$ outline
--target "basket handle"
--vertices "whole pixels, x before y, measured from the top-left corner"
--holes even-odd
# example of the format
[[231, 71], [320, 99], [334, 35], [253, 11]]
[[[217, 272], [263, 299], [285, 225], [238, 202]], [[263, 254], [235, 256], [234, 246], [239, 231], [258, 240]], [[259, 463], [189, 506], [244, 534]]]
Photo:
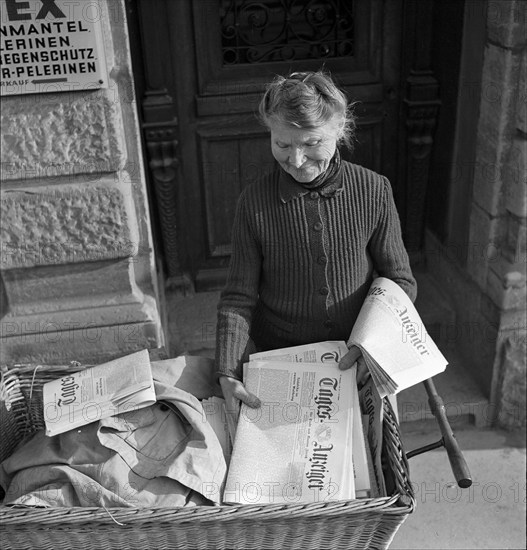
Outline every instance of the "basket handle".
[[442, 436], [441, 440], [435, 443], [422, 447], [407, 454], [407, 459], [440, 446], [444, 446], [447, 452], [452, 470], [459, 487], [464, 488], [469, 488], [472, 484], [472, 478], [467, 464], [448, 421], [445, 410], [444, 402], [437, 392], [432, 378], [423, 381], [423, 383], [427, 392], [430, 408], [439, 425]]

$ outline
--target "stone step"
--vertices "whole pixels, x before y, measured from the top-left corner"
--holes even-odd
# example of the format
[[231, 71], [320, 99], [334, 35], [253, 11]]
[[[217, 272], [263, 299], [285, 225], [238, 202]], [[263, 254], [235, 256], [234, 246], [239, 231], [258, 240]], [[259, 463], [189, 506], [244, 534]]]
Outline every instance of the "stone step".
[[[433, 378], [435, 386], [444, 403], [447, 416], [453, 430], [471, 426], [478, 427], [487, 427], [491, 424], [492, 412], [488, 400], [483, 394], [469, 375], [459, 359], [459, 355], [454, 348], [440, 350], [449, 362], [445, 371]], [[439, 428], [435, 419], [431, 412], [424, 384], [420, 383], [400, 392], [397, 397], [399, 421], [404, 430], [408, 432], [436, 432], [440, 438]]]
[[[469, 426], [482, 427], [490, 425], [492, 414], [488, 400], [470, 377], [456, 348], [455, 312], [448, 299], [434, 282], [432, 277], [427, 272], [415, 272], [418, 285], [418, 296], [415, 304], [429, 335], [437, 345], [449, 363], [445, 371], [433, 378], [436, 388], [444, 402], [446, 413], [453, 430]], [[428, 404], [428, 397], [423, 384], [418, 384], [399, 393], [397, 397], [399, 421], [404, 431], [438, 433], [438, 427]]]

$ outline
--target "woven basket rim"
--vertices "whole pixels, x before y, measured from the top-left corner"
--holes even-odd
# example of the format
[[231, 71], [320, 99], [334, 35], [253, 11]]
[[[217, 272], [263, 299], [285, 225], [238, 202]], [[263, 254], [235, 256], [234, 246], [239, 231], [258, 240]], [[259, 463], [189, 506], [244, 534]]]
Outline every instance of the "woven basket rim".
[[198, 523], [215, 525], [226, 522], [255, 521], [260, 523], [264, 521], [283, 522], [303, 518], [311, 519], [330, 518], [344, 518], [348, 521], [371, 521], [377, 515], [385, 522], [390, 515], [397, 521], [401, 521], [414, 510], [415, 504], [413, 500], [407, 506], [395, 506], [398, 495], [383, 498], [386, 502], [378, 503], [371, 507], [362, 501], [336, 501], [322, 508], [309, 504], [300, 507], [288, 504], [280, 506], [266, 505], [201, 506], [176, 508], [165, 507], [151, 508], [122, 508], [76, 507], [66, 508], [54, 507], [38, 509], [0, 506], [0, 531], [23, 525], [48, 529], [57, 526], [64, 527], [78, 525], [84, 525], [89, 522], [105, 525], [119, 524], [123, 526], [154, 523], [158, 525], [165, 523], [181, 525]]

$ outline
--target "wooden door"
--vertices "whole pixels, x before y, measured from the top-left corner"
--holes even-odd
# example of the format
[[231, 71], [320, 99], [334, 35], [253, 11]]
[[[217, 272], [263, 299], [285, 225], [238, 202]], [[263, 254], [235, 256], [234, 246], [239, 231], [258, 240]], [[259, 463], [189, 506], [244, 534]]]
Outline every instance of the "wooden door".
[[223, 285], [231, 251], [230, 236], [237, 197], [244, 186], [258, 178], [273, 163], [268, 134], [255, 118], [259, 100], [267, 82], [275, 75], [294, 71], [326, 69], [357, 105], [359, 120], [358, 141], [354, 151], [342, 151], [343, 157], [385, 174], [391, 179], [397, 202], [400, 196], [398, 177], [398, 123], [401, 100], [400, 74], [402, 19], [401, 1], [368, 0], [137, 0], [129, 14], [139, 29], [144, 79], [139, 86], [143, 99], [143, 116], [156, 206], [168, 275], [179, 284], [187, 283], [199, 290], [218, 288]]

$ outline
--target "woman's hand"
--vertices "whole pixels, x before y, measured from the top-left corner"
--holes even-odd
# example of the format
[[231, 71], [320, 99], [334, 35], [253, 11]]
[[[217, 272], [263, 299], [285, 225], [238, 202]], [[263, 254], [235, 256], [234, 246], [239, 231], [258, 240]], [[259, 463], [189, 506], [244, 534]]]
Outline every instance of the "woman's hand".
[[346, 370], [350, 368], [357, 362], [357, 384], [360, 388], [366, 381], [370, 374], [367, 367], [363, 357], [360, 349], [356, 346], [352, 345], [349, 350], [347, 354], [343, 356], [339, 363], [339, 368], [342, 370]]
[[241, 402], [252, 408], [259, 408], [261, 404], [260, 400], [253, 394], [247, 391], [242, 382], [234, 378], [227, 376], [221, 376], [219, 381], [226, 404], [226, 409], [227, 423], [231, 442], [234, 443], [234, 437], [239, 414], [241, 406]]

